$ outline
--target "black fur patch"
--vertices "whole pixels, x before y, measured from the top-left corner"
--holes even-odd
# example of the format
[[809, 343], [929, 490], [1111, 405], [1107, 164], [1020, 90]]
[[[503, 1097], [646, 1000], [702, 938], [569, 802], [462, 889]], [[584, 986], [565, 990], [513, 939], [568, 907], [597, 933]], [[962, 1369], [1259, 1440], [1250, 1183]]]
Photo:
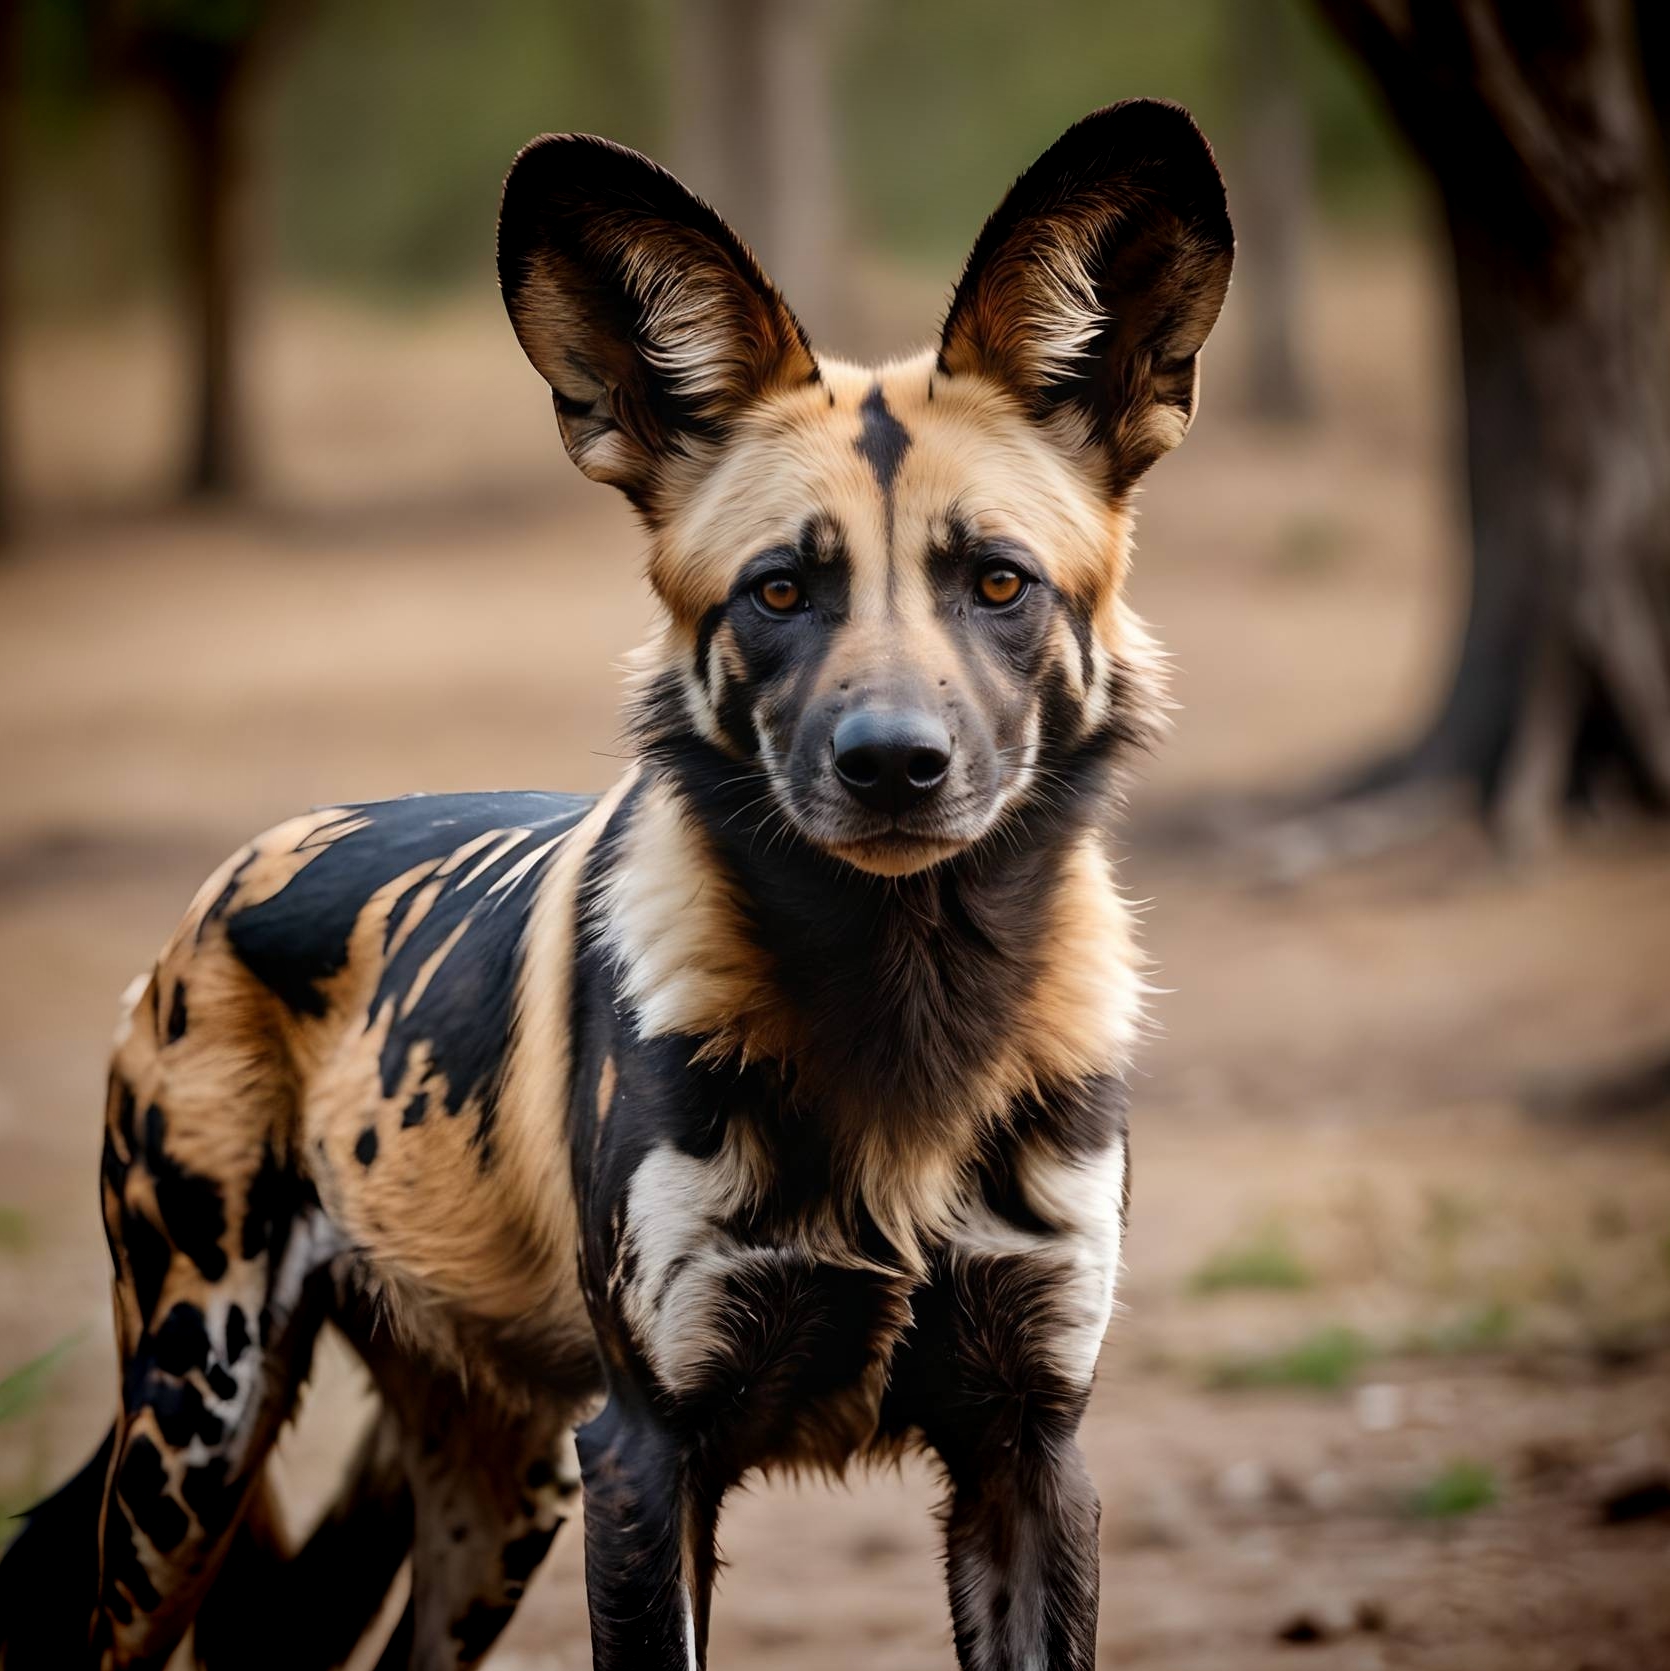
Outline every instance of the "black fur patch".
[[462, 1658], [467, 1664], [482, 1657], [508, 1624], [515, 1611], [514, 1606], [477, 1601], [472, 1603], [462, 1618], [453, 1625], [451, 1634], [458, 1643]]
[[225, 1328], [226, 1356], [228, 1364], [236, 1365], [249, 1343], [249, 1335], [245, 1314], [240, 1306], [233, 1304], [228, 1310]]
[[[981, 1155], [976, 1177], [987, 1206], [1021, 1230], [1045, 1237], [1063, 1228], [1040, 1217], [1021, 1190], [1018, 1162], [1025, 1145], [1040, 1145], [1076, 1161], [1101, 1154], [1114, 1142], [1127, 1140], [1127, 1094], [1124, 1081], [1113, 1074], [1094, 1074], [1074, 1084], [1057, 1084], [1017, 1100]], [[1127, 1164], [1123, 1186], [1126, 1201], [1130, 1200], [1130, 1169]]]
[[354, 1155], [362, 1167], [369, 1168], [374, 1162], [378, 1152], [378, 1135], [375, 1127], [368, 1126], [361, 1133], [354, 1146]]
[[173, 1251], [165, 1237], [137, 1210], [123, 1208], [120, 1221], [120, 1250], [130, 1275], [141, 1322], [147, 1322], [154, 1315], [172, 1261]]
[[134, 1523], [156, 1550], [166, 1554], [179, 1546], [190, 1527], [186, 1514], [168, 1493], [168, 1479], [157, 1448], [148, 1437], [139, 1434], [128, 1443], [118, 1478], [118, 1489], [132, 1516]]
[[161, 1435], [172, 1449], [183, 1450], [195, 1438], [199, 1438], [212, 1449], [223, 1441], [225, 1432], [223, 1420], [208, 1410], [202, 1395], [191, 1382], [167, 1382], [152, 1375], [145, 1384], [143, 1403], [153, 1411]]
[[855, 1386], [867, 1368], [887, 1352], [909, 1316], [906, 1278], [821, 1266], [787, 1255], [733, 1272], [724, 1279], [725, 1348], [706, 1366], [703, 1384], [680, 1393], [677, 1420], [680, 1431], [698, 1436], [706, 1467], [720, 1484], [728, 1484], [752, 1467], [797, 1454], [848, 1456], [857, 1438], [844, 1426], [837, 1396]]
[[191, 1370], [206, 1371], [209, 1361], [210, 1343], [202, 1311], [195, 1305], [182, 1301], [173, 1306], [153, 1336], [153, 1356], [156, 1367], [175, 1378], [184, 1378]]
[[892, 1431], [917, 1426], [944, 1458], [955, 1482], [964, 1472], [976, 1478], [990, 1457], [1071, 1438], [1088, 1398], [1088, 1388], [1068, 1383], [1049, 1357], [1054, 1296], [1061, 1274], [1060, 1260], [1050, 1256], [937, 1257], [928, 1285], [913, 1296], [914, 1323], [894, 1361], [883, 1426]]
[[188, 1024], [188, 1014], [185, 987], [183, 981], [176, 981], [167, 1024], [166, 1037], [168, 1043], [175, 1043], [185, 1035]]
[[246, 966], [295, 1013], [323, 1016], [327, 1003], [321, 986], [346, 965], [350, 932], [372, 894], [400, 875], [426, 862], [438, 862], [475, 838], [492, 830], [528, 827], [546, 838], [572, 826], [592, 805], [592, 797], [533, 793], [416, 795], [389, 802], [349, 805], [341, 809], [342, 828], [369, 819], [367, 826], [331, 840], [329, 825], [308, 840], [319, 852], [284, 888], [267, 900], [236, 913], [229, 926], [229, 941]]
[[559, 1527], [554, 1524], [546, 1529], [536, 1528], [513, 1540], [503, 1550], [503, 1570], [506, 1579], [513, 1583], [525, 1583], [532, 1575], [546, 1555]]
[[318, 1208], [318, 1194], [312, 1183], [287, 1167], [269, 1145], [264, 1148], [262, 1160], [249, 1186], [240, 1240], [242, 1256], [246, 1261], [264, 1257], [270, 1274], [281, 1261], [296, 1223], [303, 1215]]
[[1041, 1139], [1070, 1158], [1083, 1159], [1102, 1154], [1115, 1139], [1125, 1136], [1129, 1098], [1126, 1084], [1119, 1075], [1108, 1073], [1065, 1084], [1051, 1085], [1018, 1100], [1010, 1109], [1009, 1126], [1016, 1143]]
[[865, 396], [860, 408], [862, 424], [855, 448], [872, 470], [883, 496], [885, 529], [888, 552], [888, 595], [891, 600], [895, 583], [893, 548], [896, 515], [895, 482], [911, 443], [909, 431], [891, 412], [880, 384], [876, 382]]
[[200, 1466], [188, 1468], [182, 1481], [181, 1495], [209, 1537], [216, 1537], [230, 1524], [241, 1496], [240, 1484], [228, 1480], [229, 1463], [224, 1456], [212, 1458]]
[[152, 1103], [145, 1113], [144, 1158], [152, 1177], [158, 1209], [163, 1225], [175, 1247], [189, 1258], [206, 1280], [216, 1283], [226, 1274], [227, 1259], [221, 1240], [227, 1227], [220, 1188], [212, 1179], [191, 1172], [173, 1158], [166, 1146], [166, 1120], [160, 1105]]
[[107, 1129], [104, 1136], [101, 1154], [101, 1177], [120, 1203], [124, 1192], [130, 1164], [122, 1156], [116, 1145], [114, 1134]]
[[[382, 970], [367, 1021], [389, 1018], [380, 1064], [385, 1095], [395, 1095], [420, 1044], [431, 1065], [425, 1087], [454, 1116], [474, 1102], [481, 1109], [477, 1137], [485, 1143], [495, 1114], [498, 1083], [508, 1049], [523, 936], [539, 873], [554, 851], [519, 886], [494, 894], [493, 887], [536, 849], [573, 827], [593, 804], [589, 797], [528, 793], [423, 796], [341, 809], [344, 834], [330, 840], [330, 827], [309, 839], [319, 853], [274, 897], [234, 915], [228, 938], [246, 965], [297, 1014], [321, 1016], [327, 1007], [322, 985], [346, 964], [350, 932], [373, 894], [407, 872], [422, 872], [393, 905], [390, 927], [410, 929]], [[441, 878], [433, 874], [454, 852], [482, 836], [521, 829], [528, 833], [485, 865], [498, 843], [487, 843]], [[414, 928], [408, 923], [418, 892], [432, 881], [440, 885], [433, 904]], [[407, 1005], [421, 976], [456, 933], [458, 937], [414, 1004]]]
[[133, 1535], [133, 1524], [120, 1505], [112, 1503], [106, 1517], [104, 1576], [106, 1602], [115, 1595], [114, 1585], [120, 1584], [137, 1608], [146, 1613], [156, 1611], [162, 1599], [140, 1559]]
[[911, 444], [910, 432], [891, 412], [880, 384], [876, 382], [867, 393], [860, 407], [862, 426], [855, 447], [870, 468], [883, 494], [891, 498], [899, 471]]
[[167, 1240], [143, 1214], [127, 1203], [126, 1188], [138, 1143], [135, 1100], [131, 1089], [113, 1076], [110, 1087], [111, 1110], [105, 1136], [101, 1163], [104, 1181], [114, 1198], [106, 1224], [110, 1254], [118, 1272], [125, 1272], [132, 1287], [142, 1326], [148, 1326], [155, 1312], [174, 1254]]

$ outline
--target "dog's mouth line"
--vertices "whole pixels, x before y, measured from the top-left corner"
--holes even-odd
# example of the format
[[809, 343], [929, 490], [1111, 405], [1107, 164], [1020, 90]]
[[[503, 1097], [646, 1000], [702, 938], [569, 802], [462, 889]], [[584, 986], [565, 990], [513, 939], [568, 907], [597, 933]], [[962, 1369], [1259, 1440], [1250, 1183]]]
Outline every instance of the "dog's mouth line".
[[817, 845], [835, 851], [860, 851], [909, 848], [956, 848], [968, 845], [979, 838], [979, 832], [945, 828], [937, 825], [919, 826], [906, 821], [895, 820], [856, 828], [832, 828], [809, 822], [801, 825], [806, 837]]

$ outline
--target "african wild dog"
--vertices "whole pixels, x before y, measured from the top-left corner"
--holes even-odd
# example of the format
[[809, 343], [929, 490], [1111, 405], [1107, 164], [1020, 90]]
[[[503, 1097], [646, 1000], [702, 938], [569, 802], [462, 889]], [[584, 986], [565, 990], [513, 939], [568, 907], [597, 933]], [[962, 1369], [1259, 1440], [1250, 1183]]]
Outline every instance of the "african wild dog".
[[[517, 158], [502, 199], [499, 276], [518, 339], [551, 388], [565, 446], [584, 473], [623, 489], [647, 524], [664, 627], [637, 675], [634, 769], [600, 800], [549, 794], [455, 794], [317, 811], [258, 838], [206, 883], [120, 1028], [110, 1082], [102, 1179], [123, 1370], [116, 1426], [88, 1470], [40, 1511], [3, 1569], [9, 1664], [158, 1665], [192, 1621], [207, 1665], [331, 1665], [362, 1632], [409, 1552], [413, 1589], [384, 1666], [473, 1664], [507, 1621], [583, 1481], [594, 1663], [611, 1671], [703, 1665], [720, 1500], [744, 1474], [926, 1448], [943, 1466], [956, 1654], [979, 1671], [1088, 1671], [1095, 1655], [1098, 1503], [1074, 1441], [1110, 1308], [1128, 1185], [1123, 1082], [1141, 985], [1103, 834], [1117, 764], [1153, 725], [1156, 657], [1121, 597], [1138, 478], [1191, 424], [1199, 353], [1227, 290], [1233, 239], [1211, 150], [1182, 110], [1132, 101], [1085, 118], [1022, 176], [977, 239], [935, 351], [870, 372], [820, 358], [745, 247], [714, 212], [645, 158], [592, 137], [544, 137]], [[364, 1354], [383, 1401], [341, 1498], [303, 1549], [280, 1549], [262, 1471], [327, 1320]]]

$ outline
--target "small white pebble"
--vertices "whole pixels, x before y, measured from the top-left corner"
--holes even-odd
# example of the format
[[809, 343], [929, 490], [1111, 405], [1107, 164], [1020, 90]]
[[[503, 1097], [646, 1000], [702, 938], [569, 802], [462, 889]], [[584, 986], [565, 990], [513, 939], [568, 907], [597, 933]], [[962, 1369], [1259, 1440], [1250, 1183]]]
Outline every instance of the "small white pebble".
[[1310, 1477], [1304, 1487], [1304, 1498], [1310, 1507], [1321, 1512], [1330, 1512], [1339, 1508], [1345, 1500], [1346, 1486], [1343, 1475], [1335, 1470], [1323, 1470]]
[[1363, 1431], [1372, 1433], [1392, 1431], [1403, 1424], [1405, 1399], [1402, 1387], [1387, 1383], [1370, 1383], [1358, 1388], [1355, 1399], [1355, 1412], [1358, 1423]]
[[1216, 1480], [1216, 1492], [1221, 1501], [1231, 1506], [1248, 1507], [1257, 1505], [1267, 1500], [1271, 1491], [1271, 1475], [1265, 1464], [1255, 1459], [1249, 1458], [1237, 1462], [1224, 1469]]

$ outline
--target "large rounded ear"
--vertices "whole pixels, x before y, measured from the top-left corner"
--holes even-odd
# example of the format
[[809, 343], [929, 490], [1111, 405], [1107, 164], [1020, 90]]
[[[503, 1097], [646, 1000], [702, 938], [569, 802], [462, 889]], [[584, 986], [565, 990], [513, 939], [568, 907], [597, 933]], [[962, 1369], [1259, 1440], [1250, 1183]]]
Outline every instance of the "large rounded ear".
[[817, 367], [801, 326], [742, 241], [715, 212], [649, 158], [589, 135], [546, 135], [530, 143], [517, 157], [505, 182], [499, 222], [498, 267], [502, 296], [524, 351], [550, 385], [565, 447], [582, 472], [621, 488], [652, 521], [671, 466], [720, 443], [735, 415], [771, 390], [817, 380]]
[[1197, 356], [1225, 300], [1233, 256], [1233, 236], [1221, 177], [1206, 139], [1183, 108], [1159, 101], [1130, 100], [1096, 112], [1073, 126], [1020, 177], [979, 235], [950, 305], [938, 360], [942, 372], [979, 374], [1003, 384], [1068, 449], [1099, 473], [1109, 492], [1121, 492], [1184, 436], [1193, 418], [1198, 387]]

